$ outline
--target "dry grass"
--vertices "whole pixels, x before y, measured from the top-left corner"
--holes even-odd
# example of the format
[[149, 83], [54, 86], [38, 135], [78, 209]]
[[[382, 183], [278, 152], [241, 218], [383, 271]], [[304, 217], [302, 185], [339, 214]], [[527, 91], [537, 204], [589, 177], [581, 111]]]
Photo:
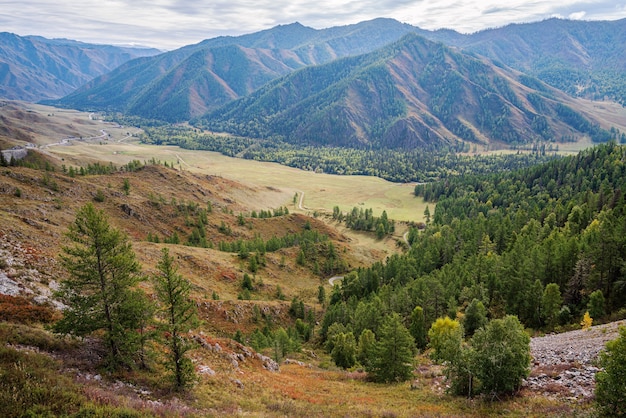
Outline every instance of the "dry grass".
[[[9, 106], [0, 107], [0, 114], [8, 118], [6, 122], [15, 127], [12, 135], [0, 137], [8, 145], [24, 144], [30, 142], [40, 145], [50, 145], [70, 136], [93, 139], [64, 146], [50, 146], [44, 151], [68, 164], [80, 165], [88, 162], [103, 161], [121, 165], [135, 159], [145, 161], [154, 158], [176, 164], [185, 170], [204, 175], [211, 175], [235, 180], [258, 189], [256, 194], [251, 194], [244, 189], [238, 188], [232, 191], [232, 198], [251, 209], [265, 209], [291, 203], [294, 194], [304, 191], [306, 212], [321, 211], [331, 212], [336, 205], [346, 212], [356, 206], [372, 208], [377, 215], [386, 209], [390, 218], [402, 221], [422, 221], [425, 204], [412, 195], [414, 184], [394, 184], [375, 177], [359, 176], [340, 176], [313, 173], [272, 163], [259, 162], [227, 157], [213, 152], [186, 150], [175, 147], [141, 145], [131, 135], [141, 131], [135, 128], [120, 126], [91, 119], [88, 113], [33, 104], [21, 104], [14, 102]], [[108, 136], [101, 138], [103, 128]]]

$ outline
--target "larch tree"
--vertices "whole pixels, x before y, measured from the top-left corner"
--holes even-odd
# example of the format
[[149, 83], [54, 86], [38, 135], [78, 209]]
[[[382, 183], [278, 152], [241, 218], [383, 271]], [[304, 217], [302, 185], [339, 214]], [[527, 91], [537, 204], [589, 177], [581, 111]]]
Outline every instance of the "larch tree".
[[334, 346], [331, 353], [331, 357], [337, 366], [346, 369], [353, 367], [356, 363], [357, 359], [356, 357], [357, 353], [357, 344], [354, 336], [352, 332], [338, 334], [335, 338]]
[[562, 300], [560, 290], [558, 284], [554, 283], [547, 284], [543, 294], [542, 301], [542, 310], [543, 316], [549, 329], [553, 329], [557, 320], [559, 312], [561, 308]]
[[149, 303], [144, 292], [133, 287], [142, 280], [141, 270], [127, 236], [110, 225], [103, 211], [97, 209], [89, 202], [79, 210], [66, 235], [73, 244], [62, 247], [61, 262], [69, 274], [68, 278], [62, 281], [57, 297], [67, 306], [63, 313], [63, 318], [54, 325], [55, 332], [83, 337], [102, 330], [107, 354], [106, 365], [113, 370], [123, 366], [132, 366], [137, 360], [136, 355], [141, 352], [142, 338], [141, 331], [148, 320], [150, 310], [145, 308]]
[[412, 312], [410, 318], [410, 326], [409, 330], [415, 341], [416, 345], [419, 350], [425, 349], [428, 343], [427, 336], [426, 322], [423, 310], [420, 306], [416, 306]]
[[477, 299], [473, 299], [471, 303], [467, 306], [463, 320], [463, 325], [465, 333], [469, 337], [473, 336], [476, 331], [487, 324], [487, 317], [486, 315], [487, 311], [482, 302]]
[[411, 377], [413, 370], [413, 358], [415, 346], [414, 340], [407, 328], [404, 326], [400, 317], [397, 313], [392, 313], [384, 318], [379, 330], [379, 339], [374, 348], [374, 358], [369, 361], [369, 367], [366, 369], [371, 375], [374, 380], [380, 382], [398, 382], [407, 380]]
[[198, 325], [197, 308], [194, 302], [190, 297], [191, 283], [179, 274], [174, 263], [174, 258], [169, 255], [169, 250], [165, 247], [162, 251], [162, 257], [157, 265], [158, 273], [153, 276], [154, 289], [159, 304], [158, 316], [161, 320], [160, 328], [163, 333], [169, 352], [169, 360], [168, 365], [172, 369], [174, 385], [176, 390], [182, 390], [192, 385], [195, 379], [193, 364], [186, 354], [193, 346], [192, 342], [185, 336], [189, 331]]

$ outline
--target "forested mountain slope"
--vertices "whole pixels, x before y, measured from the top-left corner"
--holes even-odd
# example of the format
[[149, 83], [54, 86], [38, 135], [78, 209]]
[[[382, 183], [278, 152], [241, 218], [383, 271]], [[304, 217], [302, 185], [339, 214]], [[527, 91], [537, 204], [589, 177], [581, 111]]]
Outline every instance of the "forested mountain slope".
[[[357, 337], [366, 327], [375, 331], [385, 313], [399, 312], [408, 324], [415, 305], [424, 309], [426, 328], [439, 316], [462, 317], [467, 306], [476, 299], [484, 304], [490, 318], [499, 318], [506, 314], [516, 314], [527, 327], [551, 329], [560, 324], [578, 323], [587, 309], [597, 319], [622, 316], [626, 301], [626, 286], [624, 264], [626, 257], [626, 199], [622, 191], [626, 186], [626, 148], [610, 143], [584, 151], [577, 155], [505, 175], [456, 177], [443, 182], [416, 186], [415, 193], [437, 203], [434, 217], [423, 233], [413, 229], [408, 238], [412, 248], [404, 255], [392, 256], [386, 261], [347, 275], [340, 288], [336, 288], [322, 326], [322, 334], [335, 322], [351, 328]], [[544, 300], [547, 287], [558, 287], [558, 297], [548, 307]]]
[[601, 100], [607, 98], [626, 104], [626, 19], [600, 22], [596, 21], [564, 20], [554, 18], [545, 21], [528, 24], [515, 24], [495, 29], [486, 30], [466, 36], [455, 36], [448, 38], [449, 43], [487, 57], [540, 79], [545, 82], [570, 94]]
[[353, 25], [317, 30], [296, 23], [237, 37], [218, 37], [172, 51], [150, 59], [142, 59], [130, 62], [111, 73], [96, 79], [61, 100], [49, 103], [76, 108], [95, 108], [111, 110], [170, 121], [179, 121], [199, 116], [235, 99], [249, 94], [271, 80], [304, 66], [324, 63], [340, 57], [373, 51], [397, 39], [414, 28], [389, 19], [378, 19]]
[[209, 129], [253, 137], [276, 137], [291, 143], [380, 148], [434, 148], [460, 141], [486, 144], [491, 143], [523, 144], [538, 141], [555, 141], [576, 140], [586, 134], [598, 141], [609, 139], [596, 123], [568, 107], [569, 98], [564, 94], [534, 79], [493, 65], [488, 61], [457, 51], [414, 34], [409, 34], [397, 42], [372, 53], [338, 60], [324, 65], [305, 68], [273, 82], [246, 97], [225, 106], [199, 120], [198, 124]]
[[117, 46], [88, 44], [64, 39], [50, 39], [34, 36], [23, 37], [10, 33], [2, 32], [0, 36], [0, 97], [15, 100], [36, 101], [61, 97], [70, 93], [90, 80], [111, 71], [120, 65], [134, 58], [157, 55], [160, 51], [150, 48], [116, 47]]

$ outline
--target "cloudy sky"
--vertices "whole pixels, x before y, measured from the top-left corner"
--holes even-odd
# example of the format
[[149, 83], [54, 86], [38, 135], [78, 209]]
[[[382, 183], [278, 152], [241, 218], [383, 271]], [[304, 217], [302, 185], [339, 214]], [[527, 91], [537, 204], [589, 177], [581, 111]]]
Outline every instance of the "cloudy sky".
[[38, 35], [50, 38], [65, 38], [94, 43], [143, 45], [169, 50], [221, 35], [238, 35], [298, 21], [304, 25], [319, 29], [333, 26], [350, 24], [379, 17], [388, 17], [426, 29], [448, 28], [467, 33], [513, 23], [537, 21], [552, 17], [589, 20], [612, 20], [626, 18], [626, 0], [429, 0], [196, 0], [28, 0], [10, 1], [0, 0], [0, 31], [11, 32], [21, 35]]

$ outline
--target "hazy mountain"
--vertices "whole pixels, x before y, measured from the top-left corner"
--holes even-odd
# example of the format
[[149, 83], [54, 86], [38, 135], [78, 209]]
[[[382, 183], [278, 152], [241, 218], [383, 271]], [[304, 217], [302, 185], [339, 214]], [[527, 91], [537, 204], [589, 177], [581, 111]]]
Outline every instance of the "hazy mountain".
[[95, 77], [109, 72], [123, 63], [138, 57], [155, 55], [161, 51], [149, 48], [118, 47], [107, 45], [97, 45], [62, 39], [50, 39], [34, 36], [23, 37], [10, 33], [2, 32], [0, 36], [0, 98], [30, 101], [63, 97]]
[[406, 148], [430, 146], [460, 140], [482, 143], [498, 141], [514, 144], [526, 143], [537, 139], [564, 138], [597, 133], [593, 124], [565, 104], [570, 97], [536, 80], [513, 71], [495, 66], [487, 60], [468, 55], [410, 33], [396, 43], [369, 54], [337, 60], [324, 65], [308, 67], [270, 83], [252, 94], [227, 105], [199, 120], [200, 124], [210, 129], [257, 137], [279, 137], [288, 141], [356, 147], [381, 147]]
[[541, 22], [526, 24], [515, 24], [496, 29], [485, 30], [468, 36], [447, 36], [445, 42], [479, 54], [534, 76], [551, 85], [571, 94], [602, 100], [605, 96], [626, 105], [626, 19], [614, 21], [582, 21], [551, 19]]

